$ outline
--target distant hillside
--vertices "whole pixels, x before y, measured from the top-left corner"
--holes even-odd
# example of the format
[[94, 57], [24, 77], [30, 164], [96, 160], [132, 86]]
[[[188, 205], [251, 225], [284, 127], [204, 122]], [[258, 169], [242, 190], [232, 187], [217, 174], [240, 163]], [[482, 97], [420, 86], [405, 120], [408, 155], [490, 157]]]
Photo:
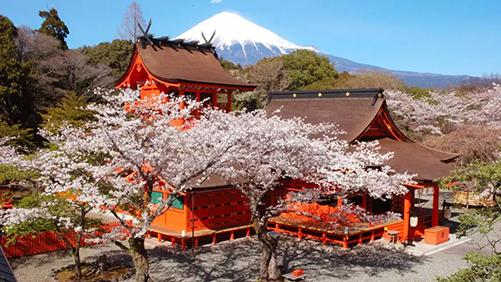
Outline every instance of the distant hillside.
[[331, 55], [327, 55], [330, 61], [334, 63], [337, 71], [347, 71], [353, 73], [364, 71], [379, 71], [391, 73], [410, 86], [414, 86], [434, 88], [445, 88], [462, 84], [478, 78], [465, 75], [446, 75], [430, 73], [424, 73], [405, 71], [393, 70], [371, 65], [358, 63], [344, 58]]
[[[237, 14], [229, 12], [221, 12], [201, 22], [188, 30], [177, 37], [188, 40], [196, 40], [204, 43], [203, 33], [207, 39], [216, 31], [215, 36], [212, 41], [220, 57], [235, 63], [243, 65], [253, 64], [266, 57], [272, 57], [287, 54], [298, 49], [308, 49], [321, 53], [312, 47], [298, 45], [288, 41], [275, 33], [252, 22], [244, 18]], [[454, 86], [464, 83], [477, 78], [465, 75], [448, 75], [392, 70], [376, 66], [359, 63], [344, 58], [331, 55], [326, 55], [334, 64], [338, 71], [347, 71], [353, 73], [365, 71], [381, 71], [391, 73], [408, 85], [411, 86], [443, 88]]]

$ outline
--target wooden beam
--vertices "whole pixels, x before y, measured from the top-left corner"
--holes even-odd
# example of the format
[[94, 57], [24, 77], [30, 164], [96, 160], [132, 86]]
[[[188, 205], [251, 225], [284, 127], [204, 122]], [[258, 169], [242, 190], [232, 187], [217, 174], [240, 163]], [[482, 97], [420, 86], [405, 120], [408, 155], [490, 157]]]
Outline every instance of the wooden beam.
[[438, 184], [434, 183], [433, 186], [433, 200], [432, 218], [432, 227], [435, 226], [437, 226], [439, 223], [439, 188]]

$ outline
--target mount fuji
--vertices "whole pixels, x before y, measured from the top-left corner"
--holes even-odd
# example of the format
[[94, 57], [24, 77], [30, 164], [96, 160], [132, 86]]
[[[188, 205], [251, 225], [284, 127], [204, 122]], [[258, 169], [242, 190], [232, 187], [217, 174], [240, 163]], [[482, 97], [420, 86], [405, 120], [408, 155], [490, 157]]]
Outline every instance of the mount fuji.
[[177, 37], [187, 40], [196, 40], [204, 43], [202, 32], [207, 39], [215, 32], [215, 36], [212, 41], [220, 57], [242, 65], [246, 65], [253, 64], [265, 57], [273, 57], [287, 54], [298, 49], [307, 49], [319, 52], [315, 48], [297, 45], [286, 40], [271, 31], [260, 26], [248, 20], [237, 14], [229, 12], [221, 12], [199, 23], [187, 31]]
[[[185, 32], [176, 37], [176, 39], [193, 40], [204, 42], [204, 38], [209, 39], [215, 31], [214, 37], [211, 42], [214, 45], [219, 56], [234, 63], [245, 65], [253, 64], [262, 59], [268, 57], [273, 57], [287, 54], [299, 49], [306, 49], [314, 51], [318, 53], [323, 53], [313, 47], [309, 46], [301, 46], [288, 41], [275, 33], [250, 21], [235, 13], [229, 12], [221, 12], [197, 24]], [[429, 73], [422, 73], [387, 69], [380, 67], [366, 64], [358, 63], [348, 59], [331, 55], [325, 54], [338, 71], [347, 71], [353, 73], [368, 71], [376, 71], [389, 72], [397, 77], [409, 86], [430, 87], [448, 87], [458, 85], [475, 78], [467, 75], [445, 75]]]

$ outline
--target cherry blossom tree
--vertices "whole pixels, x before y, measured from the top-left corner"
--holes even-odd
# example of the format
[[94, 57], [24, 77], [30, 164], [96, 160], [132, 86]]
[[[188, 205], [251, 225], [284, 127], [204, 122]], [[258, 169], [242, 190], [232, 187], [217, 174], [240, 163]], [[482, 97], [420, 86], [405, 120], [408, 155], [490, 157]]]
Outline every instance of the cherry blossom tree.
[[[48, 138], [68, 155], [73, 157], [66, 166], [83, 171], [90, 182], [79, 196], [96, 210], [102, 210], [110, 214], [120, 222], [121, 226], [109, 234], [100, 238], [101, 241], [112, 241], [123, 249], [131, 253], [136, 269], [136, 281], [146, 281], [149, 277], [148, 257], [144, 244], [147, 229], [156, 217], [170, 208], [172, 200], [165, 200], [158, 204], [151, 203], [151, 194], [155, 188], [168, 190], [171, 195], [176, 195], [203, 182], [215, 169], [228, 164], [227, 155], [235, 154], [235, 148], [241, 141], [241, 136], [231, 134], [230, 125], [223, 117], [214, 122], [213, 116], [221, 117], [223, 113], [216, 110], [208, 110], [202, 118], [195, 120], [191, 114], [199, 110], [201, 104], [194, 101], [161, 95], [157, 98], [146, 100], [137, 100], [138, 92], [129, 90], [115, 94], [101, 91], [98, 93], [107, 103], [90, 105], [89, 109], [95, 112], [95, 121], [82, 128], [63, 127], [58, 134]], [[67, 184], [68, 171], [58, 168], [58, 179]], [[127, 234], [128, 245], [116, 238], [116, 234]], [[63, 191], [66, 184], [58, 185]], [[132, 224], [125, 219], [132, 219]]]
[[20, 157], [15, 148], [9, 145], [8, 144], [9, 138], [2, 137], [4, 138], [0, 138], [0, 164], [3, 163], [10, 163], [10, 162], [18, 160]]
[[501, 128], [501, 99], [501, 85], [494, 84], [490, 87], [481, 89], [468, 93], [459, 93], [455, 91], [446, 92], [433, 90], [429, 92], [430, 96], [422, 99], [416, 99], [404, 92], [397, 90], [386, 91], [385, 94], [388, 98], [388, 105], [398, 120], [407, 125], [413, 130], [438, 135], [444, 134], [444, 127], [450, 127], [454, 128], [460, 125], [466, 124], [479, 125], [485, 125], [497, 128]]
[[15, 242], [16, 237], [31, 234], [35, 234], [46, 231], [53, 231], [64, 244], [65, 248], [70, 250], [74, 263], [74, 274], [76, 278], [82, 278], [82, 271], [80, 255], [80, 250], [84, 242], [106, 231], [105, 229], [100, 228], [101, 222], [98, 218], [89, 216], [92, 207], [82, 202], [73, 201], [57, 195], [45, 195], [35, 194], [24, 198], [20, 202], [17, 207], [0, 211], [0, 221], [3, 226], [3, 230], [9, 239], [9, 242]]
[[14, 208], [0, 211], [0, 224], [12, 243], [19, 236], [39, 233], [45, 231], [54, 231], [60, 239], [71, 252], [74, 262], [75, 278], [82, 278], [80, 254], [80, 248], [85, 241], [101, 236], [105, 230], [101, 228], [101, 222], [96, 215], [90, 216], [91, 211], [98, 204], [94, 195], [98, 191], [99, 187], [90, 174], [85, 169], [87, 160], [80, 155], [71, 154], [65, 148], [63, 143], [58, 143], [59, 147], [55, 150], [43, 150], [28, 159], [17, 154], [14, 148], [7, 146], [0, 146], [3, 161], [23, 170], [34, 172], [36, 186], [34, 191], [28, 196], [23, 198]]
[[[381, 197], [404, 193], [408, 190], [402, 184], [413, 182], [410, 175], [393, 174], [392, 170], [382, 164], [391, 157], [391, 153], [382, 155], [377, 152], [377, 143], [361, 143], [353, 147], [335, 137], [340, 132], [332, 125], [311, 125], [298, 118], [287, 120], [274, 116], [268, 117], [264, 111], [255, 111], [250, 113], [231, 113], [221, 117], [233, 124], [232, 134], [240, 136], [242, 141], [236, 153], [229, 156], [231, 165], [222, 167], [218, 172], [239, 190], [248, 199], [251, 213], [251, 220], [262, 248], [260, 271], [260, 278], [264, 281], [280, 279], [276, 251], [278, 239], [267, 232], [268, 219], [284, 211], [291, 201], [310, 201], [325, 193], [348, 193], [365, 189], [372, 197]], [[279, 199], [269, 199], [273, 191], [281, 189], [282, 182], [287, 179], [302, 179], [318, 185], [319, 189], [310, 189]], [[368, 169], [368, 167], [381, 167], [378, 169]]]
[[[410, 181], [411, 176], [394, 174], [389, 167], [382, 165], [392, 154], [379, 155], [376, 143], [364, 143], [352, 146], [336, 138], [340, 133], [333, 125], [310, 125], [299, 119], [284, 120], [276, 116], [268, 116], [264, 111], [224, 113], [215, 109], [201, 109], [201, 104], [190, 100], [162, 95], [146, 100], [138, 100], [138, 92], [130, 90], [115, 93], [97, 90], [105, 103], [89, 105], [89, 109], [95, 113], [95, 119], [84, 128], [63, 127], [57, 134], [46, 136], [58, 149], [39, 158], [39, 167], [43, 168], [42, 177], [51, 181], [49, 194], [70, 192], [73, 202], [83, 203], [97, 212], [106, 212], [118, 220], [122, 226], [97, 239], [101, 241], [110, 240], [131, 254], [136, 268], [136, 281], [146, 281], [149, 277], [148, 256], [144, 245], [146, 232], [154, 218], [169, 209], [172, 202], [168, 199], [156, 204], [151, 203], [152, 189], [166, 189], [172, 195], [180, 194], [200, 184], [216, 173], [221, 175], [242, 192], [249, 202], [252, 222], [262, 249], [261, 276], [263, 280], [278, 279], [279, 275], [275, 250], [279, 242], [265, 230], [268, 219], [287, 208], [288, 201], [305, 201], [312, 200], [321, 193], [346, 193], [367, 189], [369, 194], [377, 198], [406, 191], [402, 184]], [[279, 189], [285, 179], [302, 179], [318, 185], [319, 189], [313, 189], [274, 201], [265, 201], [272, 191]], [[126, 234], [128, 243], [118, 240], [117, 234]], [[195, 112], [203, 112], [199, 119], [193, 118]], [[31, 216], [28, 211], [20, 211], [26, 218]]]

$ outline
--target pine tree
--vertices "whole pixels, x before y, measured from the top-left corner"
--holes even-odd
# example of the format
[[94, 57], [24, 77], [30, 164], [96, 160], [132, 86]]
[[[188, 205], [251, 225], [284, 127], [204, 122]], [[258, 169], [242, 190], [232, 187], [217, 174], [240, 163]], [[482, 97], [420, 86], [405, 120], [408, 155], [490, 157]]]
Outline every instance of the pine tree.
[[133, 45], [129, 40], [124, 40], [116, 39], [111, 42], [104, 42], [97, 45], [89, 47], [84, 47], [81, 52], [87, 56], [88, 56], [90, 62], [97, 65], [100, 64], [105, 65], [111, 68], [114, 79], [118, 79], [127, 69], [129, 64], [131, 55], [132, 55]]
[[38, 31], [45, 34], [52, 36], [57, 39], [61, 42], [61, 48], [65, 50], [69, 49], [65, 40], [69, 33], [69, 29], [61, 19], [58, 14], [57, 9], [53, 8], [48, 11], [43, 10], [39, 11], [39, 16], [45, 19], [44, 20], [41, 25], [40, 29]]
[[15, 43], [15, 39], [17, 36], [17, 30], [9, 18], [0, 15], [0, 115], [10, 120], [10, 115], [9, 117], [10, 109], [9, 109], [11, 102], [15, 96], [19, 94], [21, 90], [21, 82], [23, 75], [22, 66], [18, 59], [19, 53]]
[[18, 36], [18, 31], [11, 21], [6, 17], [0, 15], [0, 121], [10, 126], [14, 126], [15, 124], [19, 124], [23, 127], [31, 127], [36, 121], [36, 117], [33, 113], [33, 103], [32, 94], [28, 87], [33, 82], [28, 78], [32, 69], [29, 62], [23, 62], [20, 58], [20, 54], [16, 45], [16, 41]]

